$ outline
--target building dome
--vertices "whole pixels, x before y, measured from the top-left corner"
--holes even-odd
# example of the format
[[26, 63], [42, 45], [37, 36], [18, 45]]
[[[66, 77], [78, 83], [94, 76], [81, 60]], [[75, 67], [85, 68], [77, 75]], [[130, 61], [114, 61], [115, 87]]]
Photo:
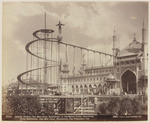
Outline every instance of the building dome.
[[122, 50], [120, 52], [120, 56], [124, 56], [135, 55], [139, 54], [140, 50], [141, 52], [142, 47], [142, 43], [138, 42], [134, 36], [133, 42], [132, 42], [128, 45]]
[[142, 46], [142, 44], [135, 39], [135, 36], [133, 42], [128, 45], [127, 50], [130, 52], [137, 53], [141, 50]]

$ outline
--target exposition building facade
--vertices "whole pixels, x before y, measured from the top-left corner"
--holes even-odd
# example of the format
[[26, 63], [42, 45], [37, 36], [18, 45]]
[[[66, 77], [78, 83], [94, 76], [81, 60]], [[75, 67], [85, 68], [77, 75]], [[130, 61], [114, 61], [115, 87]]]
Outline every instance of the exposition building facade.
[[142, 42], [138, 42], [135, 37], [135, 35], [133, 41], [123, 49], [121, 50], [115, 50], [115, 52], [114, 65], [105, 67], [106, 66], [94, 67], [83, 66], [83, 75], [79, 74], [71, 75], [67, 74], [69, 73], [68, 66], [66, 65], [62, 66], [68, 71], [62, 76], [61, 80], [63, 84], [64, 82], [62, 89], [64, 93], [67, 91], [72, 94], [75, 95], [83, 94], [87, 95], [91, 94], [104, 95], [113, 95], [111, 94], [118, 95], [123, 93], [126, 94], [145, 94], [147, 90], [147, 72], [146, 68], [147, 64], [147, 56], [145, 44], [145, 32], [144, 25], [143, 23], [142, 34]]

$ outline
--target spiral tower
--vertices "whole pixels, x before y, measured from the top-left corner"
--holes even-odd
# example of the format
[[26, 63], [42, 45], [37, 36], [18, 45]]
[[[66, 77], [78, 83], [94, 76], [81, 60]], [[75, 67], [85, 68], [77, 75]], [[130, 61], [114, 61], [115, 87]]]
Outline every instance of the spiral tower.
[[[33, 89], [33, 94], [43, 95], [48, 95], [51, 93], [57, 93], [62, 94], [64, 91], [66, 94], [69, 89], [69, 84], [68, 80], [70, 75], [74, 75], [76, 71], [80, 73], [79, 74], [83, 77], [85, 68], [88, 68], [91, 64], [91, 67], [113, 65], [113, 58], [116, 56], [109, 54], [105, 53], [79, 46], [63, 42], [62, 41], [62, 28], [63, 24], [59, 21], [59, 23], [55, 26], [58, 26], [58, 35], [57, 37], [53, 37], [54, 30], [46, 28], [46, 21], [45, 24], [45, 28], [33, 32], [33, 40], [28, 43], [25, 47], [26, 53], [27, 51], [26, 58], [26, 71], [18, 75], [17, 78], [20, 82], [28, 88]], [[76, 70], [75, 71], [77, 65], [78, 66], [81, 65], [81, 67]], [[65, 78], [65, 82], [62, 82], [62, 78]]]

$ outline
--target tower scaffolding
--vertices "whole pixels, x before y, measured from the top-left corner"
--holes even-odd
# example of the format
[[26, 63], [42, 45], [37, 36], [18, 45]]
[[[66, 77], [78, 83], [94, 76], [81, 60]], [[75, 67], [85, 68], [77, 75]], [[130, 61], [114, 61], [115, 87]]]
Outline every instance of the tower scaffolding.
[[[47, 59], [46, 61], [47, 57], [47, 40], [46, 42], [47, 34], [46, 36], [47, 33], [45, 31], [44, 35], [44, 40], [45, 38], [44, 43], [44, 80], [43, 81], [45, 82], [42, 82], [46, 84], [47, 82]], [[46, 11], [45, 14], [45, 23], [44, 21], [45, 26], [45, 30], [46, 30]]]
[[[84, 59], [82, 58], [84, 54], [83, 51], [87, 51], [87, 57], [86, 55], [88, 65], [89, 65], [91, 61], [94, 65], [94, 67], [95, 67], [97, 63], [96, 59], [97, 55], [96, 54], [100, 54], [100, 65], [102, 60], [102, 55], [110, 57], [114, 57], [113, 55], [90, 49], [84, 47], [62, 42], [62, 27], [60, 27], [65, 25], [60, 22], [57, 24], [58, 28], [58, 36], [53, 38], [53, 34], [54, 30], [48, 29], [47, 30], [46, 23], [46, 12], [45, 15], [45, 28], [33, 32], [33, 41], [31, 41], [25, 46], [26, 52], [27, 50], [28, 55], [27, 54], [26, 65], [26, 72], [24, 72], [18, 75], [17, 78], [20, 82], [27, 84], [27, 86], [33, 86], [39, 88], [43, 88], [43, 87], [47, 88], [55, 85], [56, 86], [60, 89], [62, 88], [62, 85], [66, 84], [68, 90], [69, 88], [70, 90], [69, 78], [70, 74], [68, 68], [68, 62], [70, 62], [73, 60], [68, 60], [67, 52], [71, 53], [68, 48], [74, 48], [73, 65], [73, 69], [75, 72], [75, 68], [76, 64], [75, 61], [76, 49], [80, 49], [81, 51], [81, 58], [83, 61], [81, 61], [82, 67], [82, 73], [83, 73], [85, 68], [84, 66]], [[62, 78], [61, 80], [62, 74], [63, 72], [61, 68], [61, 64], [65, 61], [61, 61], [60, 54], [64, 54], [63, 49], [61, 46], [66, 46], [66, 59], [67, 67], [66, 72], [67, 76], [65, 79], [66, 82], [62, 84]], [[32, 77], [35, 83], [35, 77], [38, 84], [34, 84], [32, 85], [23, 80], [22, 78], [24, 75], [28, 76], [26, 75], [30, 74], [30, 80]], [[88, 57], [94, 57], [93, 61]], [[29, 55], [31, 55], [30, 59], [27, 57]], [[94, 53], [94, 55], [90, 54], [91, 53], [89, 52]], [[75, 78], [75, 74], [73, 72], [74, 76]], [[104, 61], [102, 62], [106, 62], [106, 60]], [[74, 85], [74, 89], [75, 91], [75, 87]], [[33, 72], [33, 77], [32, 75]]]

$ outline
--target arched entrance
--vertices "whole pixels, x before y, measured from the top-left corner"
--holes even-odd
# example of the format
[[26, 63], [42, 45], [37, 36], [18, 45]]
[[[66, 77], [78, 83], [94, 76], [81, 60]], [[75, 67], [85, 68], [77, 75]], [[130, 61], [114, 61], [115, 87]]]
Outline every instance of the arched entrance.
[[132, 71], [128, 70], [124, 73], [123, 74], [121, 78], [122, 84], [123, 92], [125, 92], [129, 94], [129, 93], [132, 94], [136, 94], [137, 93], [136, 84], [136, 77], [134, 73]]

